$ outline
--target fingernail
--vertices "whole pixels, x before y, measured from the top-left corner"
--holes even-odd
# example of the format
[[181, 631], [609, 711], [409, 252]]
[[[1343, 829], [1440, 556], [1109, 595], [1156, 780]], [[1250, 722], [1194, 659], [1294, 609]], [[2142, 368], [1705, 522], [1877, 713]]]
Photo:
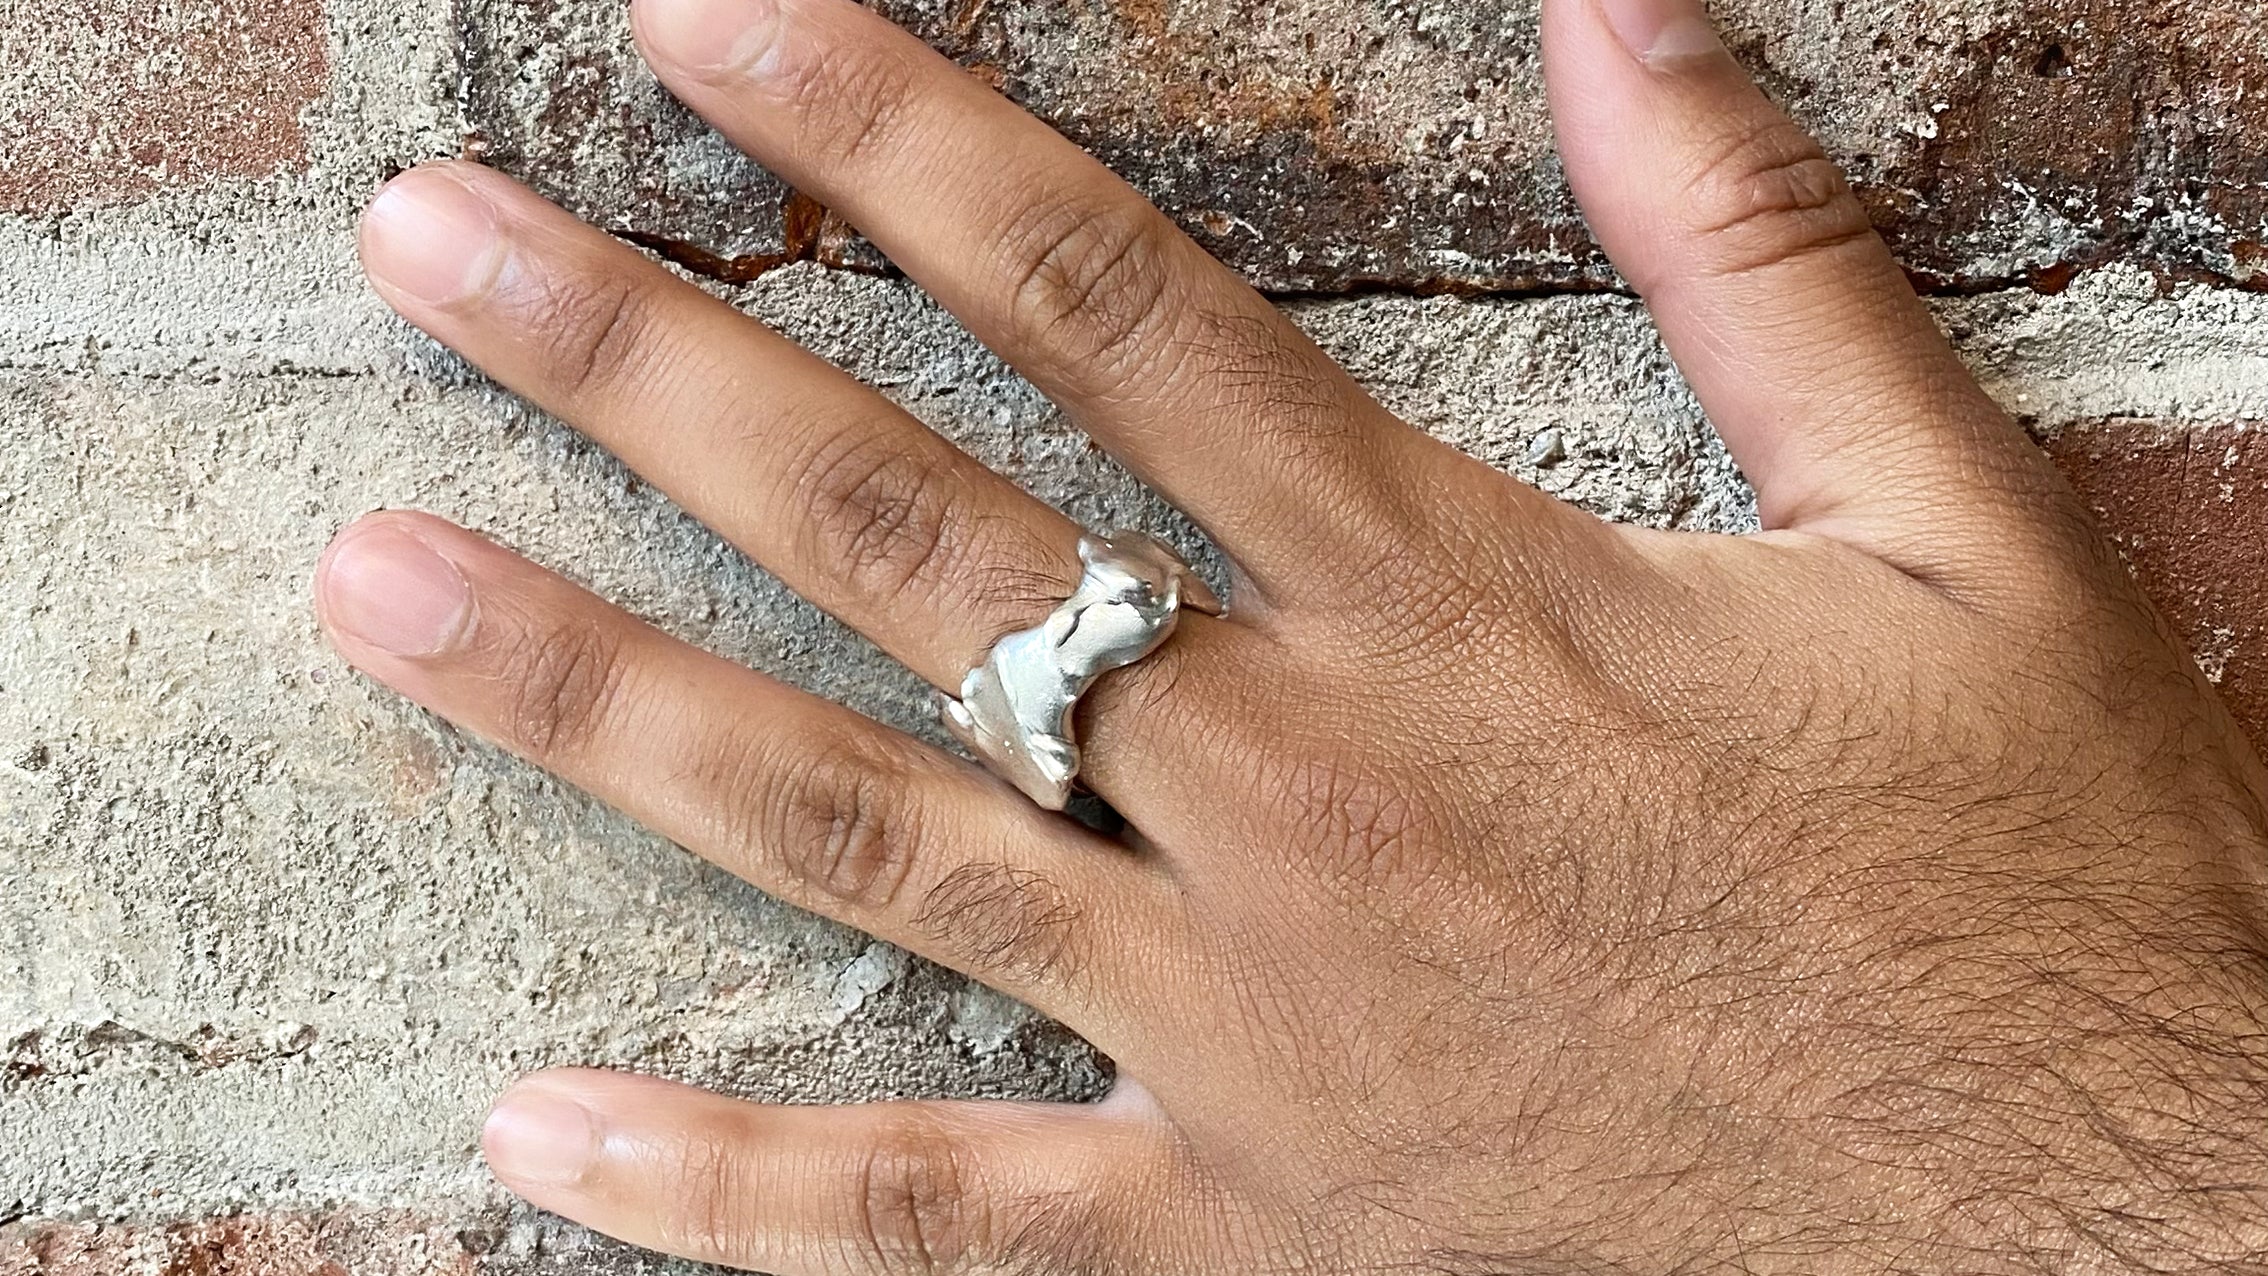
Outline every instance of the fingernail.
[[543, 1186], [568, 1186], [581, 1179], [597, 1148], [597, 1128], [589, 1111], [578, 1103], [534, 1086], [523, 1086], [503, 1097], [489, 1115], [483, 1131], [483, 1149], [491, 1170], [510, 1183]]
[[1725, 53], [1725, 48], [1701, 0], [1600, 0], [1608, 24], [1632, 56], [1650, 66], [1661, 66], [1698, 57]]
[[771, 42], [777, 14], [776, 0], [638, 0], [633, 16], [639, 33], [652, 55], [706, 79], [750, 72]]
[[332, 551], [323, 575], [325, 618], [332, 627], [356, 641], [400, 657], [428, 657], [445, 652], [465, 634], [473, 608], [472, 591], [458, 568], [416, 535], [387, 524], [348, 532]]
[[364, 214], [362, 232], [363, 260], [374, 279], [431, 306], [459, 305], [489, 291], [501, 271], [504, 242], [496, 209], [489, 200], [457, 177], [442, 171], [424, 170], [404, 175], [383, 189]]

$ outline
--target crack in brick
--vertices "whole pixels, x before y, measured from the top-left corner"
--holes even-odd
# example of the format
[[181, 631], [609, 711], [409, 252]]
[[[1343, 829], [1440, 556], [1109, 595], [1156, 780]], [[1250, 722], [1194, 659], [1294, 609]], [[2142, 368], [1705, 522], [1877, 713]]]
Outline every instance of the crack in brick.
[[[786, 208], [787, 244], [782, 252], [726, 257], [684, 239], [639, 228], [613, 228], [613, 236], [657, 255], [693, 275], [728, 285], [747, 285], [782, 267], [808, 261], [830, 270], [875, 277], [900, 277], [894, 268], [830, 249], [820, 231], [821, 224], [839, 225], [833, 214], [800, 192], [791, 192]], [[2198, 266], [2173, 265], [2151, 260], [2147, 255], [2107, 250], [2007, 275], [1940, 275], [1909, 267], [1905, 273], [1917, 293], [1926, 299], [1972, 298], [2022, 292], [2048, 297], [2064, 295], [2082, 276], [2112, 267], [2131, 266], [2153, 276], [2164, 292], [2183, 285], [2250, 293], [2268, 293], [2268, 272], [2242, 276]], [[1325, 286], [1295, 288], [1254, 285], [1265, 298], [1285, 304], [1337, 301], [1376, 296], [1412, 298], [1450, 297], [1474, 301], [1516, 301], [1608, 296], [1636, 299], [1639, 294], [1617, 279], [1435, 275], [1403, 277], [1352, 276]]]
[[859, 274], [885, 276], [893, 273], [887, 266], [851, 258], [840, 250], [853, 239], [846, 225], [822, 204], [801, 192], [790, 190], [781, 207], [784, 246], [781, 251], [728, 257], [681, 238], [632, 227], [612, 229], [611, 233], [621, 240], [647, 250], [697, 276], [732, 285], [746, 285], [781, 267], [802, 262], [814, 262], [828, 268]]
[[282, 1023], [261, 1034], [229, 1033], [205, 1023], [188, 1036], [178, 1038], [138, 1028], [110, 1019], [91, 1024], [50, 1026], [22, 1031], [0, 1044], [0, 1092], [55, 1079], [86, 1076], [112, 1066], [162, 1062], [196, 1073], [244, 1063], [273, 1061], [302, 1054], [318, 1041], [318, 1031], [307, 1024]]

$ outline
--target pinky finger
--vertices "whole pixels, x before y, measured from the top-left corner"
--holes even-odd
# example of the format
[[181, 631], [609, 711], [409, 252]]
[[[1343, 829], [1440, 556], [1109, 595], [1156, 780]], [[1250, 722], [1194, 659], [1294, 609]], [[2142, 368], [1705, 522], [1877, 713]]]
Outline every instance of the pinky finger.
[[504, 1096], [489, 1119], [482, 1143], [492, 1169], [506, 1186], [538, 1206], [633, 1244], [694, 1260], [788, 1276], [938, 1276], [999, 1270], [1120, 1271], [1156, 1241], [1144, 1233], [1175, 1162], [1170, 1126], [1144, 1093], [1128, 1086], [1101, 1105], [988, 1102], [907, 1102], [845, 1107], [787, 1107], [747, 1103], [652, 1077], [565, 1069], [529, 1077]]

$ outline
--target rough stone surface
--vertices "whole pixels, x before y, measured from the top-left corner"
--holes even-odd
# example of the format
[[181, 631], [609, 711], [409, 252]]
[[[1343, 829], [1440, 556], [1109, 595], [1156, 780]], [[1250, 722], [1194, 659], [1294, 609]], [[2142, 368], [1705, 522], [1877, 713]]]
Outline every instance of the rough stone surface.
[[259, 177], [305, 162], [308, 143], [299, 118], [324, 89], [331, 68], [326, 25], [318, 0], [81, 0], [61, 22], [52, 0], [0, 1], [0, 137], [0, 211], [57, 212], [131, 200], [157, 191], [230, 178]]
[[[1087, 0], [885, 0], [880, 6], [1111, 163], [1257, 283], [1276, 290], [1339, 291], [1371, 286], [1501, 289], [1605, 285], [1612, 280], [1563, 187], [1543, 110], [1534, 0], [1491, 6], [1436, 0]], [[1719, 6], [1731, 42], [1791, 109], [1817, 128], [1862, 184], [1880, 223], [1920, 278], [1943, 289], [2019, 280], [2055, 291], [2079, 268], [2126, 259], [2176, 277], [2253, 278], [2268, 236], [2268, 155], [2253, 140], [2268, 126], [2268, 35], [2252, 0], [1943, 0], [1928, 4], [1846, 4], [1838, 0], [1730, 0]], [[625, 7], [610, 0], [465, 0], [467, 111], [491, 159], [583, 212], [729, 278], [802, 256], [872, 263], [838, 234], [795, 233], [788, 190], [709, 136], [629, 57]]]
[[[371, 507], [420, 505], [480, 527], [697, 642], [920, 731], [922, 691], [558, 426], [513, 403], [386, 316], [355, 276], [354, 210], [397, 167], [479, 147], [716, 277], [707, 286], [849, 368], [1078, 518], [1188, 532], [904, 282], [825, 266], [878, 264], [817, 210], [791, 200], [670, 111], [623, 55], [615, 0], [329, 0], [326, 9], [213, 1], [16, 4], [0, 32], [0, 113], [34, 141], [1, 162], [0, 355], [0, 1183], [0, 1273], [645, 1270], [643, 1258], [498, 1204], [472, 1151], [486, 1100], [516, 1073], [553, 1061], [633, 1066], [770, 1098], [1093, 1093], [1107, 1069], [1069, 1036], [999, 998], [773, 902], [352, 677], [316, 639], [306, 578], [331, 531]], [[1111, 8], [998, 1], [967, 11], [896, 9], [1132, 172], [1256, 278], [1278, 288], [1370, 292], [1292, 302], [1296, 318], [1410, 420], [1595, 511], [1660, 526], [1736, 531], [1754, 505], [1631, 299], [1610, 294], [1554, 178], [1535, 94], [1531, 6], [1277, 3], [1236, 13], [1192, 2]], [[2134, 5], [1752, 3], [1726, 6], [1742, 50], [1868, 174], [1915, 260], [1951, 281], [1938, 313], [1997, 396], [2061, 449], [2244, 708], [2258, 703], [2258, 434], [2230, 423], [2268, 420], [2268, 298], [2230, 287], [2259, 228], [2260, 148], [2229, 145], [2263, 101], [2242, 4]], [[2109, 142], [2032, 121], [2104, 117], [2141, 83], [2155, 105]], [[101, 77], [129, 30], [151, 56], [138, 98]], [[1587, 295], [1416, 296], [1442, 282], [1563, 285]], [[2051, 296], [1987, 282], [2102, 256]], [[183, 134], [167, 111], [201, 101], [205, 119], [264, 122]], [[115, 160], [147, 138], [168, 139], [162, 171]]]
[[477, 1251], [465, 1242], [464, 1229], [431, 1223], [403, 1213], [360, 1212], [331, 1215], [240, 1216], [169, 1225], [110, 1227], [93, 1224], [0, 1226], [0, 1276], [346, 1276], [350, 1273], [387, 1273], [391, 1276], [454, 1276], [474, 1270]]
[[0, 1225], [0, 1276], [553, 1276], [691, 1276], [716, 1269], [660, 1258], [520, 1207], [412, 1209], [354, 1207], [324, 1211], [239, 1213], [199, 1219], [153, 1223], [35, 1222]]

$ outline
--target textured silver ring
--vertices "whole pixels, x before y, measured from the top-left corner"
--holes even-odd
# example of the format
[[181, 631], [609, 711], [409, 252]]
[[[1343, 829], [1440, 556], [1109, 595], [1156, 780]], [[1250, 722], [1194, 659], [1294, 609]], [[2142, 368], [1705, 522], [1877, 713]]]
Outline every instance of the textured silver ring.
[[1077, 549], [1084, 569], [1078, 588], [1038, 626], [1003, 637], [963, 682], [959, 698], [943, 701], [943, 720], [952, 734], [982, 762], [1045, 809], [1063, 811], [1074, 790], [1082, 763], [1073, 721], [1080, 697], [1103, 675], [1149, 657], [1173, 635], [1184, 608], [1218, 617], [1224, 608], [1217, 597], [1177, 554], [1144, 533], [1121, 531], [1082, 539]]

